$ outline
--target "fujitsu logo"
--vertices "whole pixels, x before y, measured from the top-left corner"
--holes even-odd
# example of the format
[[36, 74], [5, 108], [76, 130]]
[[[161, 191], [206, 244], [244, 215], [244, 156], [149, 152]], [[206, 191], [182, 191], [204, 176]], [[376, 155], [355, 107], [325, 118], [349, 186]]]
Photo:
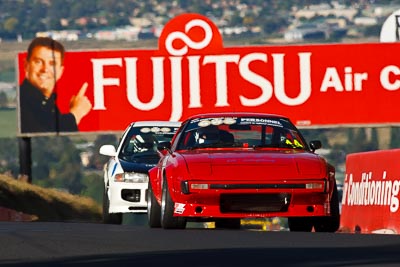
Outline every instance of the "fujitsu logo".
[[[184, 56], [188, 51], [188, 47], [193, 49], [200, 50], [204, 49], [210, 42], [212, 38], [212, 30], [209, 24], [201, 19], [195, 19], [188, 22], [185, 26], [185, 32], [175, 31], [170, 33], [166, 39], [166, 48], [169, 53], [174, 56]], [[187, 35], [193, 27], [200, 27], [204, 32], [204, 36], [203, 40], [197, 42], [193, 40]], [[174, 48], [173, 43], [176, 40], [182, 40], [185, 44], [182, 48], [178, 49]]]
[[[199, 109], [214, 110], [221, 108], [239, 110], [243, 107], [255, 107], [264, 105], [274, 96], [281, 103], [287, 106], [301, 105], [311, 97], [311, 52], [301, 52], [296, 55], [299, 61], [298, 74], [300, 81], [300, 87], [296, 96], [289, 96], [285, 90], [285, 68], [284, 63], [285, 53], [274, 53], [267, 55], [265, 47], [254, 51], [248, 48], [244, 49], [223, 49], [222, 39], [218, 29], [209, 19], [197, 14], [185, 14], [174, 19], [166, 25], [159, 39], [159, 51], [154, 51], [153, 56], [92, 59], [94, 88], [94, 110], [107, 110], [105, 103], [104, 91], [109, 87], [120, 89], [120, 79], [115, 77], [105, 77], [104, 68], [111, 66], [117, 66], [125, 69], [127, 98], [131, 106], [142, 111], [148, 111], [156, 109], [165, 104], [166, 99], [170, 99], [170, 121], [179, 121], [187, 110]], [[141, 90], [152, 91], [151, 99], [144, 101], [139, 98]], [[145, 77], [137, 75], [139, 71], [145, 69], [149, 75]], [[270, 55], [272, 64], [268, 63]]]

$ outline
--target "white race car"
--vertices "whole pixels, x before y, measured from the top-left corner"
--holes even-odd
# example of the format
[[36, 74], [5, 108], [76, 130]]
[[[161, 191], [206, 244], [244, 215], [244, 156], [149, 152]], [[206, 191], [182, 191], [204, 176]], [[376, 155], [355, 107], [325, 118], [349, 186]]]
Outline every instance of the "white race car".
[[130, 124], [123, 133], [117, 148], [113, 145], [108, 144], [101, 147], [99, 153], [110, 157], [109, 161], [104, 165], [104, 183], [103, 206], [103, 222], [110, 224], [122, 224], [123, 213], [147, 213], [147, 200], [146, 196], [148, 187], [148, 170], [155, 167], [160, 157], [157, 148], [157, 144], [161, 142], [170, 141], [180, 126], [180, 122], [158, 121], [138, 121]]

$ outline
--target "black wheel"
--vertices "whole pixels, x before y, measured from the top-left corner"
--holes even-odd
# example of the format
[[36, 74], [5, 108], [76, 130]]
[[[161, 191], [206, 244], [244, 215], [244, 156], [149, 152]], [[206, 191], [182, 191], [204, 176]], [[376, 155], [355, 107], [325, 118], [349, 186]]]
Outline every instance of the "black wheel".
[[240, 217], [238, 220], [237, 218], [231, 219], [224, 218], [222, 219], [217, 219], [215, 222], [215, 228], [236, 229], [240, 229], [241, 227], [241, 221]]
[[173, 216], [174, 210], [174, 203], [171, 198], [167, 182], [165, 179], [162, 192], [161, 214], [161, 224], [164, 229], [185, 229], [186, 225], [186, 219], [183, 217], [175, 217]]
[[151, 187], [151, 183], [149, 182], [148, 186], [147, 197], [147, 209], [148, 225], [152, 228], [160, 228], [161, 226], [161, 208], [160, 204], [156, 200]]
[[288, 224], [290, 231], [295, 232], [311, 232], [313, 225], [312, 218], [310, 217], [289, 217], [288, 220]]
[[122, 213], [109, 213], [109, 207], [110, 205], [107, 193], [106, 188], [104, 188], [103, 197], [103, 211], [102, 213], [103, 223], [108, 224], [122, 224], [122, 218], [123, 220]]
[[331, 216], [323, 217], [318, 217], [314, 218], [314, 228], [316, 232], [335, 232], [339, 229], [340, 225], [340, 219], [339, 200], [337, 187], [335, 183], [330, 203]]

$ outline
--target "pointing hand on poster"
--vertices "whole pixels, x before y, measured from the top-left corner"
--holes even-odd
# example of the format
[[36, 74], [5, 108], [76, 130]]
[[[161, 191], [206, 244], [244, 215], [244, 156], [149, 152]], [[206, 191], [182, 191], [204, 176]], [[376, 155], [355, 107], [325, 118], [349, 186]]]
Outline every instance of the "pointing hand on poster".
[[70, 111], [75, 117], [77, 125], [78, 124], [84, 116], [88, 114], [92, 107], [92, 105], [88, 98], [85, 94], [88, 86], [88, 82], [85, 82], [82, 86], [77, 95], [76, 95], [71, 98], [70, 105]]

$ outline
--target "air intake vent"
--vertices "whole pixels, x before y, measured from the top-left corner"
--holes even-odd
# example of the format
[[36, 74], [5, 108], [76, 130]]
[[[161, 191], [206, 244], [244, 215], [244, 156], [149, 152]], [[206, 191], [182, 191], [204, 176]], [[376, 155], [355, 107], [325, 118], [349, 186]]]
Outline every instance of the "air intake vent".
[[283, 194], [281, 193], [279, 194], [222, 194], [220, 200], [220, 207], [221, 213], [233, 213], [231, 212], [240, 213], [268, 212], [286, 212], [290, 203], [291, 194]]

